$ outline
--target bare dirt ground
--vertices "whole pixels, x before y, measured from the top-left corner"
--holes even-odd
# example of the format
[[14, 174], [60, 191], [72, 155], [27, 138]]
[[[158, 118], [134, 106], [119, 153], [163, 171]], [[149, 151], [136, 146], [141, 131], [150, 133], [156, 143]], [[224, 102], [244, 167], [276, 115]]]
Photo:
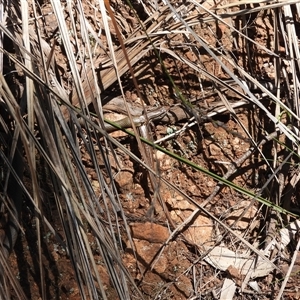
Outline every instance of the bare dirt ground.
[[[220, 271], [202, 259], [198, 247], [203, 248], [216, 245], [216, 241], [234, 251], [241, 251], [247, 249], [231, 234], [224, 235], [224, 229], [212, 219], [199, 213], [180, 234], [164, 245], [169, 236], [168, 223], [180, 224], [189, 217], [196, 208], [161, 181], [160, 193], [168, 212], [168, 218], [159, 204], [155, 209], [155, 216], [149, 216], [149, 209], [154, 195], [144, 171], [128, 156], [118, 150], [118, 163], [111, 159], [121, 202], [132, 233], [134, 246], [127, 240], [122, 218], [118, 220], [121, 232], [124, 236], [122, 243], [124, 264], [147, 299], [218, 299], [218, 294], [226, 278], [232, 278], [240, 290], [244, 277], [233, 270]], [[251, 146], [247, 136], [239, 124], [227, 114], [215, 117], [215, 121], [221, 121], [226, 127], [220, 127], [210, 122], [189, 128], [176, 137], [160, 145], [221, 176], [225, 175], [231, 163], [238, 160]], [[225, 187], [205, 205], [209, 212], [226, 224], [233, 225], [232, 229], [251, 243], [263, 243], [261, 237], [265, 229], [261, 224], [268, 211], [247, 197], [229, 188]], [[75, 276], [67, 253], [52, 234], [45, 230], [42, 240], [45, 287], [49, 299], [80, 299]], [[10, 263], [26, 294], [29, 299], [40, 299], [39, 268], [35, 261], [37, 249], [33, 208], [25, 205], [22, 217], [23, 230], [18, 239], [14, 252], [10, 257]], [[156, 156], [161, 176], [184, 192], [199, 204], [203, 204], [215, 189], [216, 183], [212, 178], [181, 163], [163, 153], [157, 152]], [[247, 56], [244, 48], [235, 48], [231, 41], [231, 33], [226, 26], [211, 24], [199, 24], [194, 26], [195, 32], [199, 31], [209, 44], [217, 44], [216, 39], [232, 51], [241, 64], [249, 66], [249, 61], [255, 61], [252, 72], [258, 77], [274, 76], [271, 61], [254, 48], [250, 49], [251, 57]], [[140, 90], [148, 106], [171, 106], [178, 102], [169, 83], [153, 53], [149, 53], [147, 57], [148, 67], [138, 78]], [[209, 108], [222, 99], [217, 95], [204, 97], [205, 93], [201, 88], [202, 82], [209, 87], [209, 82], [205, 82], [186, 65], [163, 54], [163, 58], [168, 71], [188, 99], [197, 99], [195, 106]], [[259, 154], [246, 161], [230, 179], [236, 184], [254, 192], [260, 189], [269, 176]], [[248, 287], [240, 294], [236, 293], [235, 299], [273, 299], [278, 292], [289, 262], [288, 258], [287, 261], [280, 261], [276, 264], [282, 271], [275, 270], [268, 275], [257, 279], [260, 293]], [[272, 126], [253, 106], [249, 105], [237, 111], [238, 118], [243, 126], [259, 141], [261, 133], [259, 128], [263, 127], [272, 132]], [[262, 18], [258, 14], [252, 17], [251, 28], [254, 40], [267, 47], [272, 29], [267, 17]], [[94, 254], [106, 290], [110, 299], [118, 299], [117, 295], [112, 286], [100, 254], [95, 244]], [[296, 264], [291, 277], [286, 288], [285, 299], [300, 299], [298, 270], [300, 264]], [[71, 75], [60, 45], [56, 45], [55, 61], [59, 66], [64, 84], [68, 86]], [[164, 137], [169, 133], [183, 127], [186, 120], [169, 127], [162, 124], [151, 127], [155, 141]], [[45, 194], [49, 199], [49, 207], [44, 208], [44, 212], [54, 225], [57, 218], [57, 231], [64, 241], [63, 231], [51, 203], [51, 191], [45, 181]], [[211, 61], [211, 57], [204, 53], [201, 62], [208, 72], [222, 79], [227, 79], [220, 67]], [[139, 156], [136, 140], [121, 132], [115, 132], [111, 134]], [[122, 78], [128, 99], [134, 103], [138, 101], [136, 92], [129, 75], [125, 74]], [[83, 149], [82, 154], [84, 164], [94, 187], [101, 194], [91, 162]], [[45, 20], [49, 26], [42, 29], [45, 39], [56, 34], [56, 24], [53, 15], [48, 15]], [[115, 7], [123, 14], [127, 13], [128, 27], [134, 27], [137, 23], [127, 6], [121, 4]], [[170, 39], [179, 54], [190, 59], [194, 56], [193, 52], [175, 46], [174, 38], [170, 33]], [[262, 150], [267, 159], [272, 160], [272, 145], [267, 143]], [[185, 42], [185, 36], [176, 34], [176, 41], [178, 45]], [[107, 94], [112, 93], [118, 95], [118, 86], [114, 84]], [[44, 13], [49, 12], [50, 6], [46, 2], [41, 8]], [[195, 290], [199, 291], [201, 298], [192, 298]], [[228, 92], [227, 97], [234, 101], [235, 95]], [[91, 6], [83, 2], [85, 10], [91, 10]], [[249, 206], [245, 214], [237, 221], [244, 209]], [[144, 61], [134, 67], [144, 66]], [[91, 234], [91, 244], [95, 243]], [[132, 253], [135, 246], [136, 254]], [[133, 291], [132, 299], [136, 298]]]

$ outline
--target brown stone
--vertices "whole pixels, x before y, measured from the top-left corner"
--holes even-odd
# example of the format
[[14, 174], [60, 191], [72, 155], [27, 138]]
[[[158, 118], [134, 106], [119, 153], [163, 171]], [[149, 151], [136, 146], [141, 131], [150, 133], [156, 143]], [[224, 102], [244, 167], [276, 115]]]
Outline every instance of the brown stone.
[[185, 295], [186, 299], [188, 299], [192, 294], [194, 289], [190, 279], [187, 277], [183, 275], [178, 278], [175, 283], [176, 287], [179, 291]]
[[[235, 228], [244, 230], [244, 229], [248, 228], [249, 225], [257, 213], [257, 208], [253, 205], [249, 207], [251, 203], [251, 201], [245, 201], [247, 200], [240, 202], [238, 206], [234, 206], [234, 202], [233, 205], [234, 209], [227, 219], [227, 223], [231, 226], [243, 213], [243, 217], [235, 224]], [[245, 213], [244, 212], [245, 209], [247, 209]]]
[[133, 239], [134, 238], [142, 240], [146, 240], [152, 243], [163, 243], [167, 240], [169, 236], [169, 232], [167, 228], [160, 225], [148, 222], [144, 223], [134, 223], [130, 224], [130, 226]]
[[160, 274], [164, 273], [168, 265], [168, 261], [167, 258], [164, 253], [163, 253], [158, 256], [158, 254], [161, 248], [161, 244], [155, 243], [151, 243], [147, 241], [134, 239], [133, 241], [139, 261], [144, 267], [149, 268], [151, 264], [151, 267], [156, 273]]
[[115, 179], [118, 184], [121, 188], [123, 188], [128, 185], [132, 185], [133, 181], [133, 174], [131, 172], [127, 171], [121, 171], [116, 177]]
[[221, 150], [218, 146], [214, 144], [210, 144], [209, 147], [209, 152], [211, 156], [217, 156], [221, 154]]

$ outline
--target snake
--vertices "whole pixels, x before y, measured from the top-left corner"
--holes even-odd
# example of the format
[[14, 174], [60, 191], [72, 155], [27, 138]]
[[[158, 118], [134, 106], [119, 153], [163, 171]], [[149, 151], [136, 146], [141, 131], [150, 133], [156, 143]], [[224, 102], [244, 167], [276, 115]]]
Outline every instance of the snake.
[[[114, 122], [105, 122], [105, 128], [108, 133], [118, 130], [121, 128], [132, 128], [132, 122], [138, 127], [143, 125], [148, 121], [155, 122], [159, 120], [161, 122], [169, 125], [188, 118], [191, 116], [183, 106], [174, 106], [168, 109], [166, 107], [162, 106], [155, 109], [144, 112], [141, 108], [136, 108], [129, 104], [130, 109], [133, 113], [132, 117], [126, 117]], [[4, 258], [7, 259], [12, 251], [18, 236], [19, 228], [19, 220], [22, 208], [22, 189], [13, 175], [10, 175], [7, 193], [10, 205], [9, 215], [5, 230], [5, 234], [2, 242]], [[22, 155], [22, 150], [21, 143], [19, 140], [12, 163], [12, 166], [19, 177], [22, 181], [22, 178], [24, 163]], [[222, 104], [219, 109], [211, 112], [208, 115], [212, 116], [216, 114], [221, 113], [226, 110]], [[120, 108], [124, 104], [116, 103], [111, 105]], [[240, 104], [236, 103], [233, 105], [236, 107], [243, 105], [246, 101], [242, 101]], [[3, 266], [0, 266], [0, 276], [3, 276]], [[77, 100], [76, 97], [73, 96], [73, 100]], [[66, 109], [62, 112], [66, 115]], [[89, 102], [91, 102], [90, 97], [88, 97]], [[88, 90], [85, 86], [84, 91]]]

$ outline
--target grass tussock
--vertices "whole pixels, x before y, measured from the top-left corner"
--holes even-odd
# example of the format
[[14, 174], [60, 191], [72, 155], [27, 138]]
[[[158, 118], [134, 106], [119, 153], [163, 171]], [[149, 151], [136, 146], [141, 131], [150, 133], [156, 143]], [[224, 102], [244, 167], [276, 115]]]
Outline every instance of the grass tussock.
[[[197, 264], [205, 261], [213, 270], [224, 270], [213, 263], [209, 253], [221, 245], [235, 252], [236, 247], [249, 252], [263, 265], [277, 271], [279, 262], [259, 250], [273, 242], [268, 233], [278, 234], [278, 227], [283, 228], [297, 217], [299, 137], [299, 66], [300, 57], [298, 43], [299, 1], [241, 1], [237, 2], [189, 1], [183, 4], [172, 1], [66, 1], [21, 1], [3, 1], [0, 12], [0, 87], [1, 107], [0, 122], [1, 190], [2, 250], [0, 254], [1, 298], [33, 299], [37, 294], [42, 299], [59, 297], [62, 290], [66, 293], [77, 293], [81, 299], [170, 299], [180, 294], [187, 298], [209, 297], [209, 292], [204, 295], [196, 279], [208, 283]], [[219, 120], [212, 119], [220, 110], [202, 112], [197, 103], [204, 101], [211, 90], [241, 135], [230, 132], [232, 139], [242, 136], [249, 145], [248, 150], [234, 157], [228, 153], [227, 168], [212, 167], [209, 161], [202, 161], [180, 150], [178, 155], [163, 142], [159, 146], [146, 139], [148, 147], [142, 143], [138, 129], [133, 124], [135, 149], [129, 149], [123, 141], [106, 133], [104, 116], [106, 103], [120, 95], [122, 103], [116, 106], [128, 112], [138, 104], [141, 112], [151, 107], [181, 107], [189, 117], [182, 129], [168, 137], [175, 140], [193, 127], [205, 141], [210, 127], [201, 127], [210, 122], [216, 129], [221, 127]], [[149, 263], [141, 267], [140, 256], [130, 225], [124, 203], [124, 197], [130, 198], [132, 193], [120, 194], [120, 182], [116, 179], [121, 171], [120, 162], [125, 157], [145, 173], [150, 208], [148, 219], [162, 215], [170, 234]], [[170, 245], [179, 239], [184, 242], [190, 254], [189, 265], [171, 280], [160, 274], [163, 284], [154, 290], [152, 295], [144, 289], [147, 273], [153, 270]], [[204, 198], [205, 190], [198, 195], [175, 184], [153, 165], [147, 151], [154, 148], [175, 160], [176, 172], [193, 171], [206, 181], [212, 180], [213, 187]], [[242, 213], [230, 224], [226, 221], [232, 217], [231, 207], [219, 214], [214, 202], [227, 188], [233, 195], [250, 199]], [[208, 224], [215, 224], [219, 228], [212, 234], [209, 247], [194, 243], [191, 231], [193, 221], [200, 215], [204, 215]], [[190, 212], [179, 221], [173, 218], [177, 209], [160, 194], [162, 186], [184, 199]], [[66, 284], [59, 284], [59, 270], [50, 265], [55, 261], [55, 253], [62, 255], [75, 283], [69, 290]], [[247, 178], [250, 169], [258, 169], [265, 174], [264, 181], [252, 187]], [[247, 230], [238, 233], [235, 226], [255, 206], [255, 212]], [[274, 299], [279, 299], [284, 293], [290, 273], [283, 282], [274, 284]], [[247, 127], [236, 108], [247, 106], [252, 118]], [[176, 284], [180, 278], [187, 278], [192, 288], [188, 291], [180, 289]], [[125, 263], [129, 248], [135, 260], [133, 272]], [[140, 102], [126, 102], [129, 90], [137, 95]], [[251, 275], [240, 285], [242, 295]], [[291, 258], [298, 245], [287, 250]], [[38, 287], [35, 292], [30, 283], [35, 282]], [[22, 269], [25, 265], [27, 270], [22, 278]], [[34, 270], [31, 275], [28, 271], [29, 265]], [[234, 203], [233, 207], [240, 209], [239, 203]], [[262, 288], [267, 283], [258, 281]], [[172, 146], [180, 144], [178, 139]]]

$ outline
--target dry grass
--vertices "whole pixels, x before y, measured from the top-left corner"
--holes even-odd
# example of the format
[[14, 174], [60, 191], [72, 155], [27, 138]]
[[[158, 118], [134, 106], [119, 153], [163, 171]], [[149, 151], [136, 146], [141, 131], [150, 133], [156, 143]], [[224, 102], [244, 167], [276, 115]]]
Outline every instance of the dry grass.
[[[290, 196], [297, 190], [298, 175], [291, 176], [286, 164], [297, 162], [299, 139], [298, 125], [299, 119], [299, 67], [300, 57], [295, 23], [299, 17], [299, 1], [249, 1], [227, 4], [223, 1], [210, 5], [208, 0], [203, 6], [195, 0], [182, 5], [175, 2], [140, 2], [139, 6], [143, 8], [143, 20], [130, 6], [136, 7], [137, 3], [111, 3], [124, 46], [123, 50], [107, 8], [108, 2], [63, 2], [54, 0], [47, 3], [53, 24], [44, 23], [48, 16], [35, 1], [8, 2], [3, 5], [0, 26], [2, 31], [0, 65], [2, 69], [0, 94], [2, 106], [6, 111], [5, 115], [1, 113], [2, 144], [10, 140], [10, 145], [2, 146], [1, 156], [7, 171], [3, 179], [3, 205], [12, 211], [10, 217], [15, 216], [14, 208], [22, 193], [34, 210], [36, 227], [37, 258], [39, 267], [41, 298], [46, 299], [43, 259], [42, 240], [45, 233], [51, 231], [68, 253], [82, 299], [108, 299], [107, 291], [104, 286], [91, 247], [91, 239], [95, 243], [109, 275], [112, 285], [120, 299], [143, 298], [142, 292], [122, 263], [122, 240], [118, 222], [120, 215], [124, 223], [125, 234], [131, 242], [131, 235], [117, 190], [108, 152], [116, 156], [115, 147], [126, 153], [139, 164], [144, 163], [104, 131], [102, 96], [118, 84], [119, 93], [126, 99], [121, 77], [132, 69], [131, 77], [139, 79], [140, 73], [147, 68], [149, 54], [154, 55], [165, 73], [174, 92], [187, 108], [190, 103], [165, 65], [166, 58], [171, 59], [178, 65], [187, 67], [199, 78], [199, 90], [208, 81], [220, 94], [221, 89], [229, 87], [223, 78], [232, 79], [244, 101], [249, 101], [267, 117], [273, 125], [273, 130], [284, 134], [284, 154], [278, 152], [278, 141], [274, 140], [274, 161], [265, 161], [270, 178], [256, 196], [265, 195], [263, 190], [275, 186], [279, 190], [265, 203], [289, 209], [291, 199], [281, 194], [290, 180]], [[251, 19], [248, 15], [256, 13], [272, 15], [274, 33], [272, 43], [260, 44], [253, 40], [249, 30]], [[251, 62], [255, 48], [263, 56], [271, 57], [274, 64], [274, 83], [276, 92], [272, 93], [254, 78], [257, 71]], [[215, 45], [194, 28], [200, 23], [205, 27], [216, 26], [224, 32], [231, 32], [230, 43], [248, 51], [248, 61], [245, 57], [237, 58], [220, 37], [214, 35]], [[1, 297], [8, 300], [11, 288], [17, 298], [24, 299], [25, 295], [18, 280], [13, 276], [4, 251], [0, 258], [5, 275], [2, 280]], [[178, 189], [169, 185], [198, 207], [194, 215], [201, 211], [223, 228], [222, 240], [230, 233], [247, 248], [267, 260], [247, 239], [251, 232], [241, 238], [221, 220]], [[63, 242], [59, 237], [54, 226], [44, 213], [49, 198], [45, 196], [44, 184], [45, 178], [51, 188], [53, 207], [63, 229]], [[83, 149], [88, 153], [97, 177], [101, 192], [101, 206], [82, 161], [81, 153]], [[22, 95], [15, 92], [16, 87], [8, 84], [8, 75], [4, 69], [7, 59], [23, 80], [24, 91]], [[272, 113], [242, 81], [252, 82], [276, 104], [276, 108]], [[84, 136], [77, 121], [80, 116], [89, 123], [91, 108], [99, 120], [97, 124], [90, 123], [88, 128], [97, 129], [103, 137], [103, 141], [99, 141], [96, 130], [88, 130]], [[12, 158], [18, 156], [18, 151], [24, 154], [24, 167], [31, 181], [22, 185], [22, 171], [16, 169]], [[9, 195], [13, 200], [5, 200], [10, 175], [15, 177], [22, 190]], [[211, 73], [203, 62], [203, 52], [221, 71], [223, 79]], [[257, 150], [264, 160], [254, 129], [246, 132], [253, 146], [250, 156]], [[236, 122], [242, 125], [226, 96], [221, 96], [223, 103]], [[170, 240], [189, 223], [188, 219], [170, 233]], [[99, 155], [93, 146], [95, 140], [100, 151], [100, 158], [105, 168], [99, 168]], [[58, 61], [63, 55], [66, 61], [59, 65], [61, 77], [57, 76]], [[193, 53], [193, 59], [181, 54], [185, 50]], [[178, 36], [186, 42], [177, 44]], [[267, 136], [270, 132], [261, 130], [261, 134]], [[123, 15], [130, 10], [131, 16]], [[83, 144], [78, 144], [78, 135]], [[196, 289], [192, 295], [198, 296]], [[276, 218], [281, 219], [279, 212]], [[284, 51], [280, 48], [284, 44]]]

